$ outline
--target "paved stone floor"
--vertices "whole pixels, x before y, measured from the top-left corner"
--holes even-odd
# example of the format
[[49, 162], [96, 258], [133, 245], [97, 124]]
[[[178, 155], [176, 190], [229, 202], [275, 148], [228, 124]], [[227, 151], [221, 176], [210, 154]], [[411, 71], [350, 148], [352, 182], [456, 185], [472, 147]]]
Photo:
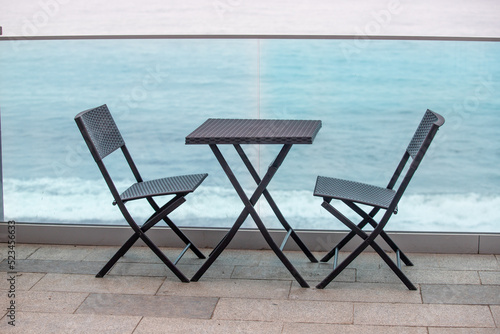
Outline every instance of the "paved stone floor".
[[[468, 333], [485, 334], [500, 333], [500, 255], [408, 254], [416, 266], [403, 269], [418, 287], [418, 291], [409, 291], [375, 253], [364, 253], [332, 283], [322, 290], [300, 287], [271, 251], [226, 250], [198, 282], [180, 283], [148, 248], [136, 247], [126, 254], [104, 278], [94, 278], [95, 274], [118, 248], [112, 247], [37, 245], [16, 245], [15, 275], [10, 274], [7, 261], [8, 249], [6, 244], [0, 244], [0, 269], [4, 277], [0, 284], [0, 333], [264, 333], [269, 334], [316, 333], [412, 333], [443, 334]], [[307, 281], [313, 286], [331, 270], [331, 264], [312, 264], [299, 252], [285, 252]], [[188, 252], [178, 265], [189, 278], [203, 262]], [[162, 249], [167, 255], [175, 258], [179, 249]], [[15, 311], [7, 310], [14, 301]], [[15, 327], [8, 323], [15, 318]]]

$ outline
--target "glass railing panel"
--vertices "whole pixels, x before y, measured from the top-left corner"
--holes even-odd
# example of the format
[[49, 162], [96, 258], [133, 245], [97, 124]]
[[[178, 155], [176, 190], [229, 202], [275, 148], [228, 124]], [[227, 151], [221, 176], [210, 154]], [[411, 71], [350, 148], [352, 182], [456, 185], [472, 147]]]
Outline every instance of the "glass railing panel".
[[[72, 118], [79, 112], [103, 104], [108, 105], [137, 164], [145, 179], [191, 173], [208, 172], [210, 176], [196, 194], [188, 197], [190, 201], [173, 215], [179, 225], [217, 226], [231, 223], [226, 216], [237, 216], [241, 208], [235, 195], [208, 147], [204, 145], [186, 147], [184, 137], [209, 117], [256, 118], [258, 107], [258, 48], [255, 40], [109, 40], [70, 40], [1, 42], [0, 47], [0, 99], [2, 116], [4, 189], [5, 193], [5, 218], [23, 222], [62, 223], [126, 224], [117, 208], [111, 205], [112, 198]], [[132, 175], [126, 171], [124, 161], [110, 157], [106, 160], [122, 191], [132, 180]], [[146, 218], [152, 213], [146, 206], [132, 207], [137, 216]]]
[[[351, 179], [383, 186], [388, 182], [423, 114], [427, 108], [442, 114], [446, 120], [400, 204], [400, 213], [392, 218], [388, 228], [392, 230], [415, 231], [451, 231], [498, 232], [500, 215], [496, 209], [500, 203], [498, 166], [500, 162], [500, 94], [500, 43], [460, 41], [306, 40], [264, 40], [260, 46], [261, 61], [260, 114], [263, 118], [295, 118], [322, 119], [323, 125], [313, 145], [295, 146], [290, 153], [289, 160], [272, 182], [273, 192], [286, 217], [291, 217], [294, 226], [305, 229], [344, 229], [343, 225], [320, 207], [321, 199], [312, 196], [316, 176], [321, 175]], [[274, 154], [265, 146], [262, 150], [262, 157]], [[271, 218], [272, 214], [269, 209], [261, 209]]]
[[[57, 223], [116, 224], [124, 223], [76, 127], [72, 118], [78, 112], [104, 103], [108, 104], [144, 177], [150, 178], [187, 173], [207, 172], [211, 175], [172, 217], [180, 225], [211, 227], [230, 226], [243, 208], [241, 202], [207, 146], [184, 145], [184, 137], [208, 117], [261, 118], [302, 118], [323, 120], [323, 126], [313, 145], [295, 145], [270, 185], [271, 193], [293, 227], [304, 229], [345, 229], [320, 207], [321, 199], [311, 196], [316, 176], [323, 175], [354, 179], [380, 185], [386, 184], [424, 111], [428, 108], [444, 115], [446, 121], [400, 204], [400, 213], [391, 220], [390, 230], [498, 232], [498, 183], [500, 100], [498, 93], [500, 82], [500, 44], [496, 42], [450, 41], [358, 40], [259, 39], [110, 39], [100, 40], [0, 41], [0, 102], [2, 126], [5, 219], [29, 222]], [[279, 147], [261, 145], [246, 148], [250, 156], [264, 172]], [[253, 183], [231, 147], [221, 147], [245, 188], [252, 189]], [[121, 187], [131, 181], [131, 174], [123, 175], [122, 161], [109, 161]], [[257, 205], [268, 226], [279, 226], [266, 204]], [[145, 206], [132, 207], [141, 218], [151, 213]]]

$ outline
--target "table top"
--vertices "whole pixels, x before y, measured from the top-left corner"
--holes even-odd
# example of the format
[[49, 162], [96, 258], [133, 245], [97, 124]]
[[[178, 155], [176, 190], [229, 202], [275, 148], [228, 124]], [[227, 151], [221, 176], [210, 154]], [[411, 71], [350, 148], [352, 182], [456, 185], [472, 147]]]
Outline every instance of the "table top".
[[186, 144], [312, 144], [314, 139], [322, 125], [320, 120], [291, 120], [257, 119], [209, 119], [186, 137]]

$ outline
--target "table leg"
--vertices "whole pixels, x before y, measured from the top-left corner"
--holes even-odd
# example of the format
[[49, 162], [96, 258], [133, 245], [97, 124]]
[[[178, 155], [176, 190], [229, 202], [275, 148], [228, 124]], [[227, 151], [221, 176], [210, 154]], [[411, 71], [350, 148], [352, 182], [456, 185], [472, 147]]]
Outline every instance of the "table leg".
[[245, 219], [250, 214], [266, 241], [281, 261], [302, 287], [310, 287], [307, 283], [301, 276], [273, 240], [270, 235], [259, 216], [254, 207], [255, 204], [266, 189], [272, 178], [290, 150], [292, 144], [285, 144], [263, 178], [258, 184], [256, 189], [249, 200], [243, 189], [218, 148], [214, 143], [210, 145], [213, 152], [245, 206], [237, 220], [222, 242], [215, 249], [204, 264], [193, 277], [191, 281], [197, 281], [210, 266], [230, 242]]
[[[291, 231], [291, 236], [296, 243], [304, 253], [308, 257], [311, 262], [317, 263], [318, 261], [298, 236], [293, 229], [286, 220], [271, 196], [268, 190], [264, 190], [263, 194], [276, 216], [280, 222], [287, 232]], [[261, 181], [260, 177], [254, 167], [245, 153], [239, 144], [233, 145], [252, 176], [258, 185]]]

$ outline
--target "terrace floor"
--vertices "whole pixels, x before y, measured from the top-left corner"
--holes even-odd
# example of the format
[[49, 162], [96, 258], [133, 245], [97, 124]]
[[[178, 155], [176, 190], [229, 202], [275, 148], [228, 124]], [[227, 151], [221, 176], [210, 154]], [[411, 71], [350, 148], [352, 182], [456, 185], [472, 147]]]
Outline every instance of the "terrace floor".
[[[300, 333], [419, 333], [438, 334], [469, 333], [483, 334], [500, 333], [500, 255], [408, 254], [416, 266], [403, 268], [419, 291], [409, 291], [375, 253], [364, 253], [333, 282], [324, 289], [301, 288], [271, 251], [239, 250], [227, 249], [198, 282], [180, 283], [148, 248], [136, 247], [127, 253], [104, 278], [94, 278], [95, 274], [118, 247], [16, 244], [15, 274], [10, 274], [6, 259], [8, 254], [7, 244], [0, 244], [1, 269], [3, 277], [0, 284], [0, 333], [213, 333], [281, 333], [285, 334]], [[285, 253], [312, 287], [331, 270], [331, 264], [312, 264], [302, 253], [289, 251]], [[180, 262], [179, 267], [190, 278], [203, 262], [188, 252]], [[168, 256], [175, 257], [180, 249], [162, 248]], [[7, 310], [13, 301], [16, 311]], [[9, 324], [15, 318], [15, 327]]]

